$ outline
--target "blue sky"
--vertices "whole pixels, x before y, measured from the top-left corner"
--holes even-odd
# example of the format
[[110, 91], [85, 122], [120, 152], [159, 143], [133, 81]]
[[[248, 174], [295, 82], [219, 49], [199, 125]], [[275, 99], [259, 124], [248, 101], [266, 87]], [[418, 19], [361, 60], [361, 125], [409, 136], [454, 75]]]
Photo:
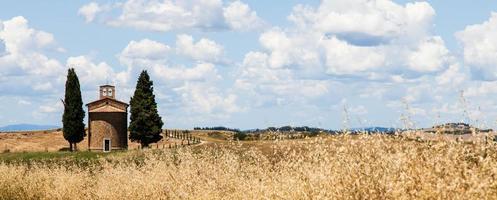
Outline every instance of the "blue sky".
[[63, 89], [67, 67], [75, 67], [80, 79], [85, 104], [96, 99], [98, 85], [109, 83], [116, 85], [118, 98], [128, 102], [140, 70], [147, 69], [155, 83], [155, 89], [160, 111], [168, 128], [186, 128], [221, 125], [246, 129], [285, 125], [304, 125], [335, 129], [366, 126], [425, 127], [437, 123], [462, 120], [484, 127], [496, 128], [497, 122], [497, 104], [493, 101], [497, 96], [497, 27], [497, 3], [489, 1], [402, 1], [376, 0], [264, 1], [247, 0], [237, 1], [206, 0], [164, 1], [133, 0], [117, 1], [42, 1], [8, 0], [0, 2], [0, 106], [0, 125], [20, 123], [61, 124]]

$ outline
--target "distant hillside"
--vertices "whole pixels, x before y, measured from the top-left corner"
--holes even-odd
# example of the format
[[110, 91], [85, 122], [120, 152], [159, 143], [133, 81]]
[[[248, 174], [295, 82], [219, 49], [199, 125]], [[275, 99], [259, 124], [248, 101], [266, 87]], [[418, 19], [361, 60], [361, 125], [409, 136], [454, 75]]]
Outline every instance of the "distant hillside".
[[44, 125], [26, 124], [12, 124], [14, 125], [9, 125], [2, 127], [0, 127], [0, 132], [20, 131], [28, 131], [43, 130], [47, 130], [60, 128], [60, 127], [52, 125]]
[[351, 129], [351, 131], [356, 132], [360, 132], [364, 131], [369, 132], [373, 132], [388, 133], [392, 132], [392, 133], [396, 131], [398, 129], [393, 128], [381, 127], [365, 127], [361, 128], [355, 128]]
[[333, 134], [337, 132], [334, 130], [329, 130], [320, 128], [304, 126], [296, 127], [298, 126], [292, 127], [294, 126], [283, 126], [281, 127], [269, 127], [265, 129], [254, 129], [242, 131], [242, 132], [246, 133], [265, 132], [277, 131], [280, 132], [309, 132], [314, 134], [321, 133], [326, 133]]

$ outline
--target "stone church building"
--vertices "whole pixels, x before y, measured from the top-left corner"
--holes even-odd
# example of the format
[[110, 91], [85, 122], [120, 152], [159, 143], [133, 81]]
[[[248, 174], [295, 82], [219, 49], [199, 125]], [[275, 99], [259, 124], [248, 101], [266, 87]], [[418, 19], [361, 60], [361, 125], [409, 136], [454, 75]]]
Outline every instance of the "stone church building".
[[93, 151], [102, 151], [107, 152], [114, 150], [127, 149], [128, 145], [127, 120], [127, 114], [128, 104], [115, 99], [116, 94], [115, 87], [110, 85], [100, 86], [99, 95], [99, 100], [97, 100], [87, 104], [88, 110], [88, 150]]

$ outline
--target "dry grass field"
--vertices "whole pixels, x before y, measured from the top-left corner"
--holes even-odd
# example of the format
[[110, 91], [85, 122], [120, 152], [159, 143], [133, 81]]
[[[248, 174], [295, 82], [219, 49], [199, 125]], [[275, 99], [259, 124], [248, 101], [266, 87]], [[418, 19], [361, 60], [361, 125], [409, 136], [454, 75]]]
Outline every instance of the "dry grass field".
[[442, 134], [430, 133], [419, 131], [408, 131], [403, 133], [404, 136], [412, 139], [416, 139], [426, 141], [457, 141], [469, 143], [480, 143], [484, 142], [488, 140], [492, 140], [497, 134], [496, 132], [481, 133], [471, 134], [462, 134], [458, 135], [454, 134]]
[[[5, 152], [52, 152], [59, 151], [62, 149], [67, 149], [69, 145], [67, 141], [63, 137], [62, 132], [57, 130], [49, 130], [45, 131], [38, 131], [16, 132], [12, 132], [0, 133], [0, 153]], [[159, 142], [151, 144], [151, 148], [157, 148], [157, 144], [160, 147], [175, 143], [180, 144], [182, 141], [169, 138], [167, 138]], [[87, 149], [87, 140], [86, 136], [82, 142], [78, 143], [78, 149], [83, 151]], [[141, 144], [129, 141], [128, 140], [129, 149], [138, 149]]]
[[55, 159], [51, 161], [36, 162], [0, 163], [0, 199], [495, 199], [497, 195], [497, 147], [493, 142], [469, 144], [452, 140], [432, 141], [418, 141], [397, 136], [373, 135], [341, 135], [299, 140], [235, 142], [209, 142], [202, 145], [173, 149], [151, 150], [134, 150], [106, 156], [84, 164], [63, 159]]

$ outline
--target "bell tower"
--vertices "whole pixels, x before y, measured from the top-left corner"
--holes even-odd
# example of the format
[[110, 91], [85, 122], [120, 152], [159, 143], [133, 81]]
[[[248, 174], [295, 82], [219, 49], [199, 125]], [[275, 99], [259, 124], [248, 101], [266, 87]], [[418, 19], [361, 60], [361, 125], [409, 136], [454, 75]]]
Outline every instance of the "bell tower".
[[115, 87], [111, 85], [103, 85], [101, 86], [100, 87], [100, 99], [108, 98], [115, 99]]

